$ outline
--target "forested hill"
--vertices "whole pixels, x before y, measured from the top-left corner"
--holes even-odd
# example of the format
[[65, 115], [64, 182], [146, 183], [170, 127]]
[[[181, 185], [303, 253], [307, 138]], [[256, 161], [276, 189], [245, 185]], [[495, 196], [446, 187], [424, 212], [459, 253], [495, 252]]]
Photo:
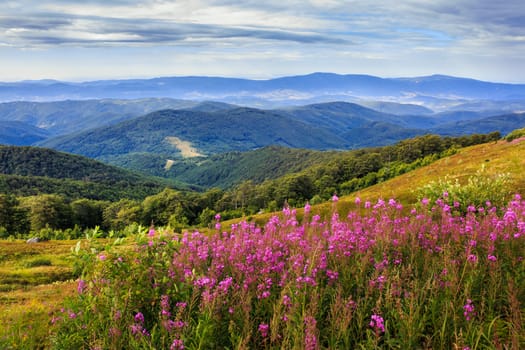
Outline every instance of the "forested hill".
[[70, 198], [79, 198], [83, 197], [98, 199], [141, 198], [158, 192], [168, 185], [167, 181], [150, 178], [122, 169], [80, 156], [63, 153], [48, 149], [32, 147], [0, 146], [0, 193], [13, 193], [19, 195], [30, 195], [44, 193], [58, 193]]
[[102, 160], [125, 154], [145, 152], [167, 155], [172, 157], [179, 153], [179, 149], [171, 140], [175, 138], [188, 142], [200, 153], [211, 154], [239, 150], [248, 150], [271, 145], [278, 145], [299, 148], [324, 149], [343, 149], [346, 142], [327, 130], [275, 112], [248, 108], [236, 108], [227, 111], [205, 112], [185, 110], [163, 110], [107, 127], [87, 131], [80, 134], [64, 136], [46, 141], [41, 145], [63, 151], [75, 153]]

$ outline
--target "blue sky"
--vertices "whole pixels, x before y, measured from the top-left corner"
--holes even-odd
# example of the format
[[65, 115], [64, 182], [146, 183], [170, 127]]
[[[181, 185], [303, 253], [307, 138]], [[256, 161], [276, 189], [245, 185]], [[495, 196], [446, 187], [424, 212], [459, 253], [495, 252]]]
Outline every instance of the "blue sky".
[[409, 77], [436, 74], [445, 74], [491, 81], [525, 83], [525, 6], [522, 0], [495, 1], [479, 0], [442, 0], [424, 1], [402, 0], [371, 0], [339, 1], [325, 0], [259, 1], [204, 0], [180, 1], [146, 0], [141, 1], [115, 0], [68, 1], [64, 0], [4, 0], [0, 14], [0, 81], [13, 81], [44, 78], [77, 81], [118, 78], [142, 78], [164, 76], [205, 75], [256, 78], [260, 79], [317, 72], [331, 72], [345, 74], [369, 74], [384, 77]]

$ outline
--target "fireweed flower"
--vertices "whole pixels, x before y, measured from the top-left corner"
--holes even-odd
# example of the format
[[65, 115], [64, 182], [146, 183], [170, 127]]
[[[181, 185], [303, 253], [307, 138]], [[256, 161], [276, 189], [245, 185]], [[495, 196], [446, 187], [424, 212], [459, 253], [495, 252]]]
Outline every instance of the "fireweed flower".
[[134, 319], [135, 321], [140, 323], [144, 323], [144, 317], [142, 313], [141, 312], [137, 312], [139, 313], [135, 314]]
[[306, 214], [310, 213], [311, 207], [308, 201], [305, 205], [304, 209], [304, 213]]
[[305, 330], [305, 334], [304, 341], [305, 349], [310, 350], [318, 349], [319, 348], [318, 344], [317, 329], [317, 322], [315, 318], [311, 316], [307, 316], [304, 318]]
[[467, 261], [472, 263], [476, 263], [478, 261], [478, 257], [477, 256], [473, 254], [469, 254], [467, 258]]
[[265, 323], [261, 323], [258, 328], [259, 332], [260, 332], [262, 337], [265, 338], [268, 336], [269, 329], [269, 325]]
[[466, 303], [463, 307], [464, 313], [463, 313], [466, 320], [469, 321], [476, 315], [475, 308], [471, 299], [467, 299]]
[[86, 287], [86, 282], [84, 280], [80, 279], [78, 282], [77, 288], [78, 294], [82, 294], [85, 290], [87, 286]]
[[338, 202], [339, 198], [335, 193], [332, 197], [332, 201], [334, 202]]
[[370, 320], [369, 326], [374, 329], [377, 334], [386, 332], [385, 331], [384, 320], [381, 316], [377, 314], [373, 314], [371, 317], [371, 322]]
[[184, 344], [182, 340], [180, 339], [174, 339], [170, 347], [170, 350], [183, 350], [184, 348]]

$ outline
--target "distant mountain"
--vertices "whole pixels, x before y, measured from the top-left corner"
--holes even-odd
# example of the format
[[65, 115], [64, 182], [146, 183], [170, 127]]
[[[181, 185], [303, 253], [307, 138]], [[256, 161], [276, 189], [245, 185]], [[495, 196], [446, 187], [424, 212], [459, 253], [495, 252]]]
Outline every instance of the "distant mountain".
[[59, 193], [71, 199], [78, 198], [86, 198], [112, 200], [117, 200], [123, 198], [131, 198], [140, 199], [159, 192], [171, 183], [164, 180], [149, 178], [129, 171], [104, 164], [94, 160], [75, 155], [67, 154], [48, 149], [32, 147], [0, 146], [0, 193], [11, 193], [22, 196], [46, 193]]
[[[150, 99], [122, 100], [107, 99], [99, 100], [44, 102], [20, 102], [0, 103], [0, 121], [18, 121], [39, 129], [47, 136], [52, 135], [61, 135], [113, 124], [162, 109], [194, 109], [201, 111], [212, 111], [223, 110], [235, 107], [230, 105], [218, 102], [203, 102], [182, 100], [149, 98]], [[39, 140], [30, 141], [27, 137], [28, 143], [10, 143], [13, 144], [29, 145]]]
[[401, 102], [437, 106], [441, 104], [449, 106], [456, 104], [477, 100], [502, 101], [517, 100], [525, 100], [525, 84], [510, 84], [486, 82], [470, 79], [439, 75], [411, 78], [382, 78], [366, 75], [343, 75], [328, 73], [315, 73], [307, 75], [286, 77], [266, 80], [256, 80], [215, 77], [168, 77], [149, 79], [111, 80], [85, 82], [79, 83], [48, 81], [31, 81], [11, 83], [0, 83], [0, 101], [43, 101], [73, 99], [95, 99], [104, 98], [125, 99], [161, 97], [196, 100], [213, 100], [268, 108], [267, 102], [271, 102], [278, 105], [301, 105], [314, 102], [310, 99], [325, 101], [343, 100], [348, 101], [364, 100]]
[[358, 101], [357, 103], [365, 107], [367, 107], [380, 112], [397, 115], [418, 115], [422, 116], [434, 114], [434, 111], [430, 109], [423, 106], [419, 105], [404, 103], [399, 103], [383, 101]]
[[[280, 112], [302, 121], [310, 124], [324, 127], [339, 135], [343, 135], [353, 129], [364, 126], [371, 122], [381, 122], [394, 124], [400, 127], [413, 128], [420, 127], [427, 128], [435, 124], [434, 118], [426, 116], [396, 115], [377, 111], [354, 103], [342, 102], [332, 102], [328, 103], [315, 104], [279, 110]], [[353, 139], [349, 141], [353, 144]]]
[[351, 148], [355, 149], [360, 148], [389, 145], [399, 141], [421, 135], [428, 134], [428, 130], [404, 127], [394, 124], [386, 122], [374, 121], [352, 129], [346, 132], [342, 136], [346, 139], [352, 141]]
[[113, 157], [125, 154], [147, 152], [173, 157], [180, 156], [186, 147], [194, 148], [196, 152], [207, 155], [232, 151], [246, 151], [270, 145], [278, 145], [297, 148], [324, 149], [338, 149], [346, 147], [346, 141], [323, 128], [314, 126], [276, 112], [247, 108], [238, 108], [225, 111], [203, 112], [184, 110], [168, 110], [160, 111], [114, 125], [77, 134], [60, 137], [43, 142], [42, 146], [108, 161]]
[[29, 145], [43, 140], [49, 137], [51, 135], [47, 131], [22, 122], [14, 121], [0, 121], [0, 144], [11, 145]]
[[203, 110], [163, 110], [112, 125], [57, 137], [42, 141], [39, 145], [67, 152], [79, 154], [114, 164], [134, 169], [145, 169], [144, 164], [150, 164], [159, 170], [159, 165], [189, 157], [207, 156], [234, 151], [248, 151], [272, 145], [317, 150], [351, 149], [388, 145], [404, 139], [431, 133], [442, 135], [459, 135], [499, 131], [504, 134], [514, 129], [523, 127], [523, 114], [514, 114], [487, 117], [482, 112], [453, 112], [423, 116], [386, 114], [353, 103], [334, 102], [271, 110], [264, 110], [211, 103], [200, 105]]
[[431, 129], [431, 131], [442, 135], [460, 136], [458, 135], [478, 134], [487, 133], [495, 131], [499, 131], [503, 135], [504, 135], [516, 129], [525, 127], [525, 112], [523, 113], [516, 113], [480, 118], [476, 120], [465, 120], [446, 123]]

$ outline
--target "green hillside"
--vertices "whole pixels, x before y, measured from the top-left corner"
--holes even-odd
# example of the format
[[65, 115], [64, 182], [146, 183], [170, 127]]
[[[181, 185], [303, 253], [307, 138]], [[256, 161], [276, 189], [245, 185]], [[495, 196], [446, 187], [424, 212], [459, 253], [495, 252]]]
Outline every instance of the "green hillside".
[[32, 147], [0, 146], [0, 193], [8, 193], [22, 196], [46, 193], [60, 194], [70, 199], [81, 198], [116, 200], [123, 198], [133, 198], [138, 199], [159, 192], [170, 183], [166, 180], [150, 179], [138, 174], [101, 163], [94, 160], [75, 155], [67, 154], [48, 149]]
[[176, 179], [183, 182], [205, 187], [212, 187], [229, 188], [243, 181], [249, 180], [259, 183], [265, 180], [278, 178], [287, 174], [301, 171], [314, 165], [324, 163], [337, 156], [340, 152], [330, 151], [318, 151], [277, 146], [268, 146], [256, 150], [244, 152], [231, 152], [214, 155], [207, 157], [200, 157], [188, 159], [175, 158], [170, 165], [166, 167], [166, 158], [161, 156], [148, 153], [136, 153], [113, 158], [110, 163], [126, 168], [146, 173], [150, 175]]
[[483, 176], [492, 177], [502, 174], [508, 174], [510, 178], [509, 190], [516, 193], [525, 194], [525, 139], [521, 138], [510, 142], [504, 140], [468, 147], [449, 157], [444, 158], [424, 167], [360, 191], [350, 197], [359, 196], [363, 198], [388, 198], [392, 197], [403, 198], [410, 202], [414, 202], [417, 195], [417, 189], [431, 182], [447, 178], [453, 181], [457, 178], [460, 183], [465, 184], [469, 178]]
[[344, 148], [345, 141], [328, 131], [273, 112], [247, 108], [237, 108], [226, 111], [207, 112], [184, 110], [163, 110], [115, 125], [50, 140], [42, 144], [47, 147], [103, 160], [116, 156], [137, 152], [146, 152], [175, 157], [181, 154], [179, 148], [169, 140], [174, 137], [189, 143], [199, 152], [205, 154], [214, 154], [238, 150], [249, 150], [270, 145], [277, 145], [300, 148], [325, 149], [333, 149]]

